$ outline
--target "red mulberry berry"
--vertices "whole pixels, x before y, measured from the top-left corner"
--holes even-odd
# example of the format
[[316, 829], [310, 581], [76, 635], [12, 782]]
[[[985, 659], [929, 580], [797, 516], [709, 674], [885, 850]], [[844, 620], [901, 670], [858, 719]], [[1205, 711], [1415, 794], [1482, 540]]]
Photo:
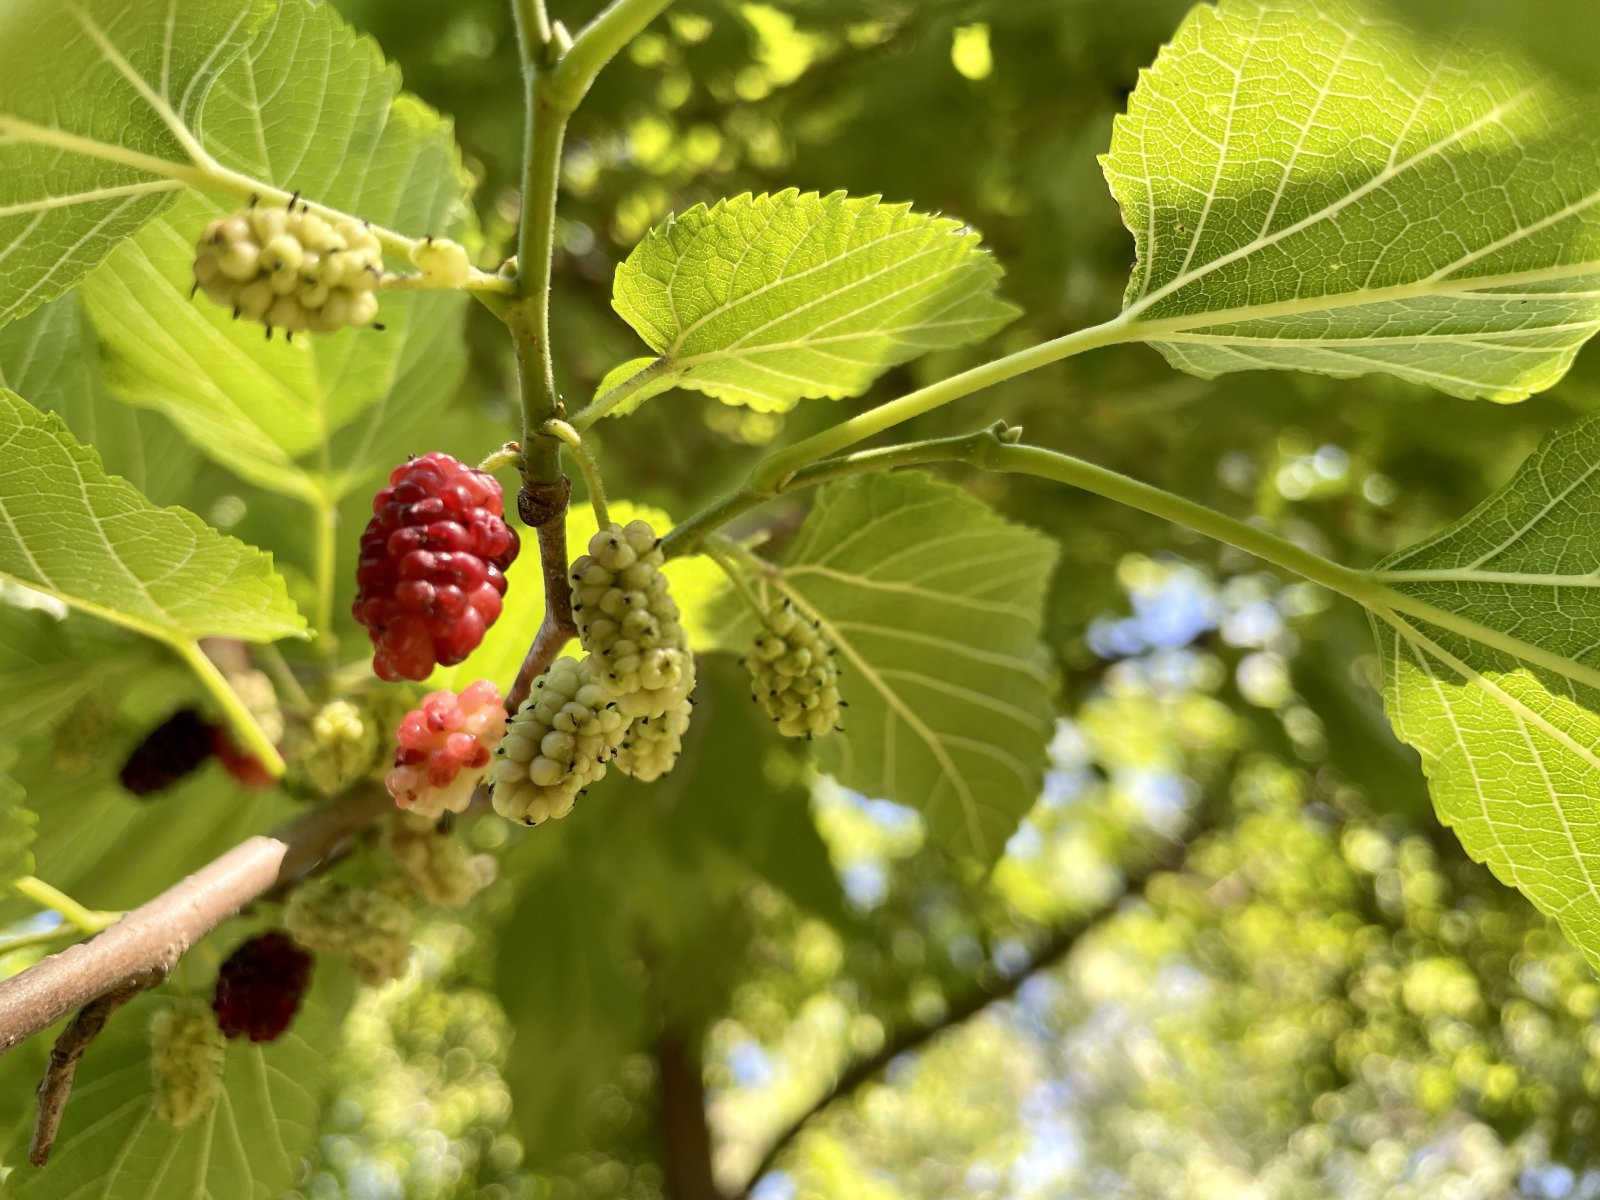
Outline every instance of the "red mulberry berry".
[[373, 516], [361, 538], [357, 596], [352, 610], [356, 620], [367, 628], [375, 649], [373, 670], [383, 680], [425, 679], [436, 664], [453, 665], [466, 658], [500, 614], [506, 583], [504, 573], [519, 553], [519, 537], [504, 519], [501, 485], [488, 473], [469, 468], [446, 453], [434, 452], [398, 466], [373, 501]]
[[118, 775], [122, 786], [135, 796], [147, 796], [173, 785], [202, 765], [213, 754], [213, 727], [192, 708], [183, 708], [158, 725], [130, 754]]
[[419, 708], [408, 713], [398, 726], [395, 766], [384, 781], [399, 807], [435, 819], [447, 811], [463, 812], [505, 731], [506, 713], [496, 687], [482, 679], [458, 694], [445, 690], [428, 694]]
[[271, 931], [246, 940], [220, 965], [212, 1005], [220, 1030], [228, 1038], [247, 1036], [252, 1042], [274, 1041], [288, 1028], [298, 1008], [310, 978], [313, 958], [282, 931]]

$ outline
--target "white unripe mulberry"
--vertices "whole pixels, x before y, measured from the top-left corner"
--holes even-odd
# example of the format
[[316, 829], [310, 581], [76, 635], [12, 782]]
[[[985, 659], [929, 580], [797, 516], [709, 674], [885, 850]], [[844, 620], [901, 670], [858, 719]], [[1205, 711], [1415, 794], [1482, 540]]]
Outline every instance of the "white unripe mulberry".
[[217, 303], [272, 329], [281, 328], [290, 336], [298, 332], [330, 333], [350, 325], [371, 325], [377, 314], [376, 288], [382, 269], [381, 243], [367, 226], [347, 218], [332, 223], [301, 206], [285, 208], [256, 206], [211, 222], [198, 240], [194, 268], [195, 287]]
[[495, 878], [495, 861], [491, 855], [473, 855], [457, 836], [439, 830], [437, 822], [408, 813], [397, 813], [384, 825], [384, 845], [399, 866], [416, 893], [427, 902], [443, 908], [456, 909], [463, 907]]
[[405, 882], [394, 876], [370, 886], [347, 883], [325, 876], [304, 882], [295, 889], [284, 911], [284, 925], [295, 941], [308, 950], [344, 955], [364, 983], [377, 986], [403, 975], [414, 933], [415, 915]]
[[838, 687], [838, 669], [831, 648], [817, 625], [804, 619], [787, 600], [763, 613], [764, 627], [742, 659], [751, 677], [753, 697], [786, 737], [810, 739], [831, 732], [838, 726], [842, 702]]
[[152, 1068], [157, 1116], [177, 1129], [187, 1126], [209, 1113], [221, 1091], [226, 1042], [206, 1001], [196, 998], [179, 998], [158, 1011], [151, 1023]]
[[652, 782], [671, 771], [682, 750], [682, 740], [689, 726], [694, 705], [685, 692], [680, 700], [658, 717], [637, 719], [631, 724], [616, 757], [616, 765], [620, 771], [642, 782]]
[[557, 660], [535, 683], [531, 695], [513, 717], [495, 753], [490, 772], [495, 810], [504, 817], [532, 825], [567, 815], [580, 791], [603, 777], [608, 763], [614, 758], [629, 724], [612, 693], [597, 682], [593, 656], [581, 660], [565, 657]]
[[694, 664], [680, 616], [662, 568], [665, 558], [653, 529], [647, 522], [637, 521], [596, 532], [587, 551], [572, 564], [574, 616], [582, 643], [593, 659], [597, 680], [613, 694], [622, 713], [629, 718], [660, 717], [694, 686]]
[[410, 251], [410, 259], [426, 281], [440, 287], [457, 288], [465, 286], [471, 276], [471, 263], [465, 248], [453, 240], [440, 238], [429, 238], [415, 244]]
[[292, 773], [297, 781], [302, 780], [321, 795], [330, 796], [337, 794], [368, 773], [378, 759], [380, 740], [379, 727], [372, 716], [350, 701], [341, 699], [327, 703], [313, 715], [308, 725], [299, 726], [293, 731], [288, 748]]

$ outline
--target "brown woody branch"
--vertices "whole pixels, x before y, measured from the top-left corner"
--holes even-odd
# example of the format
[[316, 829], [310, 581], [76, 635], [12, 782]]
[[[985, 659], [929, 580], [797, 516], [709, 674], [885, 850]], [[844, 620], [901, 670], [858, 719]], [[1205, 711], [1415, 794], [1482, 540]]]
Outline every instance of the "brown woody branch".
[[950, 1005], [938, 1020], [905, 1028], [894, 1035], [878, 1052], [854, 1062], [837, 1077], [832, 1086], [795, 1118], [775, 1138], [735, 1200], [747, 1200], [756, 1184], [769, 1172], [807, 1126], [821, 1112], [867, 1083], [900, 1057], [917, 1050], [942, 1033], [963, 1024], [996, 1003], [1013, 997], [1026, 980], [1064, 960], [1090, 932], [1115, 915], [1126, 901], [1140, 894], [1156, 874], [1176, 868], [1208, 824], [1202, 822], [1180, 840], [1172, 843], [1144, 865], [1126, 876], [1123, 889], [1099, 906], [1061, 925], [1037, 948], [1021, 971], [990, 981], [976, 980], [969, 992]]
[[66, 948], [0, 984], [0, 1052], [6, 1051], [63, 1017], [136, 984], [147, 987], [152, 974], [164, 976], [194, 944], [230, 916], [277, 885], [299, 877], [393, 806], [382, 787], [368, 787], [345, 795], [291, 819], [270, 834], [251, 837], [88, 940]]

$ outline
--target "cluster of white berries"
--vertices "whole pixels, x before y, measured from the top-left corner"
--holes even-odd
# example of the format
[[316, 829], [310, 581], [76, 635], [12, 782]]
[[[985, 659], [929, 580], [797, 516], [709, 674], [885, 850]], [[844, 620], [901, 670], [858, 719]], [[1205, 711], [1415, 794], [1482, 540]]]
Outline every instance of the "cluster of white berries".
[[838, 687], [839, 674], [833, 651], [817, 625], [804, 619], [788, 599], [761, 614], [765, 627], [742, 659], [752, 680], [753, 697], [786, 737], [811, 739], [837, 729], [840, 709], [844, 706]]
[[573, 611], [581, 642], [594, 660], [596, 672], [617, 698], [624, 715], [633, 718], [661, 716], [693, 687], [694, 666], [679, 612], [662, 569], [665, 558], [651, 525], [636, 520], [624, 527], [613, 526], [594, 535], [585, 554], [572, 563]]
[[416, 893], [427, 902], [442, 908], [457, 909], [464, 907], [495, 878], [496, 866], [492, 855], [471, 853], [459, 838], [440, 826], [440, 822], [411, 813], [397, 812], [390, 817], [384, 828], [383, 844]]
[[184, 1128], [209, 1113], [221, 1091], [226, 1043], [209, 1006], [201, 999], [183, 996], [160, 1009], [153, 1018], [150, 1031], [156, 1115], [175, 1128]]
[[282, 328], [289, 337], [298, 332], [332, 333], [344, 327], [373, 325], [378, 312], [376, 289], [382, 270], [381, 244], [366, 225], [348, 218], [332, 223], [292, 201], [287, 208], [258, 205], [210, 222], [198, 241], [194, 266], [195, 286], [215, 302], [267, 326], [269, 338], [273, 328]]
[[405, 881], [392, 875], [372, 885], [352, 884], [323, 875], [297, 886], [284, 910], [284, 925], [295, 941], [308, 950], [344, 955], [363, 982], [376, 986], [399, 977], [405, 970], [415, 927], [415, 914]]
[[587, 657], [559, 659], [535, 684], [532, 694], [514, 716], [491, 769], [494, 807], [502, 815], [531, 825], [567, 815], [581, 790], [602, 778], [611, 762], [635, 778], [650, 782], [674, 766], [688, 726], [695, 675], [693, 657], [662, 567], [665, 560], [656, 534], [647, 522], [636, 521], [598, 531], [572, 569], [574, 615]]
[[607, 764], [615, 757], [629, 726], [611, 692], [597, 682], [592, 656], [580, 660], [563, 656], [535, 682], [532, 693], [513, 719], [498, 747], [489, 775], [494, 784], [493, 805], [502, 816], [532, 825], [564, 816], [571, 810], [579, 792], [604, 776]]

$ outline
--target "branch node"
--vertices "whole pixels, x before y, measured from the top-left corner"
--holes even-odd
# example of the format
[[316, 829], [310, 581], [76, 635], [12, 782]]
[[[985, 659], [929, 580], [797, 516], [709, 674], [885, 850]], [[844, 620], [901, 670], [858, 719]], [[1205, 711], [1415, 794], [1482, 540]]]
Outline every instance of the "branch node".
[[552, 483], [536, 483], [524, 482], [519, 492], [517, 504], [519, 514], [524, 523], [531, 528], [539, 529], [554, 519], [564, 517], [571, 495], [571, 480], [564, 475]]

